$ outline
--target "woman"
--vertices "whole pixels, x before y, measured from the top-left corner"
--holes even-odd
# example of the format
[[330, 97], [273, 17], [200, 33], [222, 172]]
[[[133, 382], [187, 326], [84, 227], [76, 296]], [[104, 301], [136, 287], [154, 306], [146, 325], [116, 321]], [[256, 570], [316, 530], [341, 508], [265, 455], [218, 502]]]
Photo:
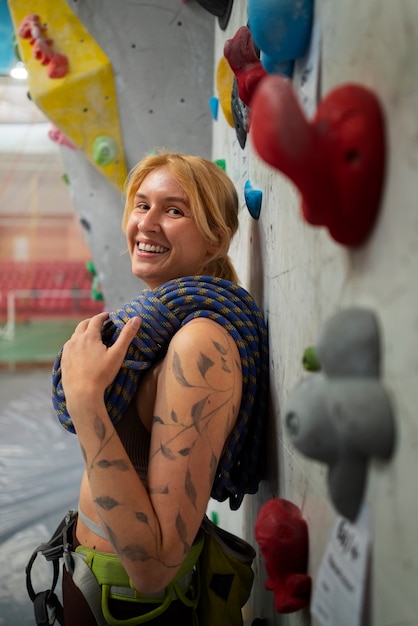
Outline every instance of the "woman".
[[[73, 549], [80, 544], [88, 550], [116, 554], [135, 589], [145, 596], [158, 598], [178, 574], [197, 537], [211, 495], [218, 466], [243, 405], [243, 359], [240, 344], [217, 319], [201, 316], [191, 319], [174, 333], [163, 353], [143, 374], [122, 418], [114, 425], [104, 394], [116, 378], [133, 339], [141, 336], [141, 314], [130, 317], [119, 332], [117, 340], [107, 347], [102, 339], [102, 330], [109, 314], [102, 313], [80, 323], [62, 351], [60, 367], [67, 412], [78, 437], [85, 463], [79, 498], [79, 511], [73, 538]], [[143, 280], [154, 294], [166, 283], [183, 277], [206, 276], [237, 282], [237, 277], [227, 253], [231, 239], [238, 227], [238, 198], [232, 182], [216, 164], [198, 157], [164, 152], [145, 157], [132, 171], [128, 181], [123, 224], [134, 275]], [[65, 624], [81, 626], [96, 624], [96, 620], [68, 572], [64, 571], [63, 592]], [[193, 624], [193, 610], [178, 599], [152, 623]], [[121, 618], [149, 611], [150, 606], [113, 598], [110, 602], [113, 616]], [[245, 433], [250, 421], [247, 415]]]

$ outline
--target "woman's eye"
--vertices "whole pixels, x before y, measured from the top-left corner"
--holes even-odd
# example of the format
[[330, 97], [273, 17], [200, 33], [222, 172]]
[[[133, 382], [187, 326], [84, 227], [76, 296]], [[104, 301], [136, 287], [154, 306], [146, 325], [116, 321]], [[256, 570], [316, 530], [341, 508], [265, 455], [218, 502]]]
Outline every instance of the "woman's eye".
[[171, 207], [168, 209], [168, 213], [174, 215], [183, 215], [183, 212], [179, 209], [175, 207]]
[[146, 211], [150, 208], [149, 207], [147, 204], [143, 203], [139, 203], [135, 205], [135, 209], [141, 211]]

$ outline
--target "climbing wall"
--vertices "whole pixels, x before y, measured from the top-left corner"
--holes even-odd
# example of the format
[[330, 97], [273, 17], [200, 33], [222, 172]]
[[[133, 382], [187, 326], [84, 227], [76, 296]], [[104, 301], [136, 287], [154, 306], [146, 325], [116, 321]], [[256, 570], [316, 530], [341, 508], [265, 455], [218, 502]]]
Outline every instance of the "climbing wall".
[[21, 57], [28, 71], [29, 91], [32, 99], [37, 105], [66, 137], [69, 146], [80, 150], [118, 189], [122, 188], [127, 173], [120, 130], [117, 99], [111, 62], [64, 0], [58, 0], [53, 7], [45, 0], [10, 2], [11, 10]]
[[[29, 71], [29, 90], [32, 98], [53, 123], [53, 136], [59, 144], [70, 186], [70, 191], [88, 242], [108, 308], [115, 308], [137, 293], [142, 286], [131, 276], [129, 259], [120, 225], [123, 208], [123, 184], [129, 171], [145, 153], [160, 146], [211, 157], [211, 114], [207, 103], [212, 90], [214, 21], [207, 19], [207, 14], [195, 1], [185, 4], [168, 0], [151, 3], [105, 0], [60, 0], [52, 5], [46, 0], [8, 0], [17, 36], [20, 51]], [[24, 19], [29, 14], [40, 15], [40, 25]]]
[[[418, 59], [418, 4], [413, 0], [395, 4], [389, 0], [316, 0], [309, 47], [303, 58], [296, 60], [290, 73], [291, 89], [274, 79], [258, 94], [251, 80], [243, 81], [250, 93], [254, 139], [265, 158], [256, 149], [251, 129], [242, 148], [242, 130], [219, 105], [217, 119], [213, 124], [213, 159], [223, 159], [241, 194], [240, 227], [232, 252], [242, 281], [265, 310], [269, 326], [271, 375], [268, 458], [268, 469], [258, 494], [247, 498], [240, 522], [246, 537], [255, 544], [254, 527], [262, 505], [274, 498], [286, 499], [298, 507], [309, 530], [308, 573], [312, 580], [311, 606], [286, 612], [276, 610], [273, 592], [263, 588], [268, 576], [263, 555], [258, 551], [255, 585], [246, 615], [249, 625], [256, 617], [281, 626], [335, 625], [416, 626], [418, 617], [418, 549], [415, 539], [418, 508], [414, 486], [418, 437], [416, 374], [417, 370], [418, 295], [415, 285], [418, 268], [418, 219], [416, 192], [418, 109], [417, 75]], [[253, 28], [263, 45], [261, 18], [274, 43], [280, 45], [281, 23], [274, 23], [269, 7], [309, 8], [310, 2], [248, 2], [235, 2], [226, 31], [216, 27], [213, 97], [222, 95], [216, 73], [227, 42], [253, 18]], [[338, 148], [325, 147], [327, 136], [312, 135], [313, 118], [326, 97], [335, 90], [350, 83], [367, 89], [377, 100], [384, 122], [384, 137], [376, 110], [366, 122], [363, 102], [359, 114], [343, 113], [347, 102], [335, 97], [323, 111], [325, 133], [339, 139]], [[280, 582], [276, 589], [280, 609], [298, 588], [286, 567], [302, 544], [290, 539], [268, 565]], [[352, 324], [352, 306], [371, 316], [373, 338], [360, 339], [362, 325]], [[305, 350], [312, 345], [323, 360], [321, 372], [307, 371], [302, 364]], [[330, 464], [338, 465], [345, 453], [351, 469], [337, 477], [337, 489], [330, 482]], [[365, 483], [354, 517], [347, 506], [359, 480]], [[266, 67], [290, 70], [260, 45]], [[336, 240], [331, 233], [333, 211], [340, 211], [337, 224], [344, 225]], [[217, 508], [219, 520], [233, 528], [234, 518], [222, 507]], [[352, 122], [347, 138], [337, 119], [343, 111], [342, 118]], [[317, 406], [314, 391], [321, 382], [325, 400]], [[307, 398], [300, 398], [299, 380], [307, 381]], [[324, 325], [328, 320], [338, 321], [334, 335]], [[277, 535], [288, 528], [278, 514]], [[362, 385], [366, 391], [362, 401], [356, 406], [357, 392]], [[330, 395], [343, 378], [333, 403]], [[318, 207], [315, 194], [319, 186], [322, 198]], [[365, 203], [374, 185], [374, 201]], [[248, 76], [257, 82], [257, 67]], [[322, 209], [333, 198], [329, 213]], [[295, 94], [304, 114], [294, 105]], [[351, 237], [361, 239], [353, 247]], [[245, 189], [256, 192], [251, 199]], [[276, 542], [270, 537], [271, 553]]]

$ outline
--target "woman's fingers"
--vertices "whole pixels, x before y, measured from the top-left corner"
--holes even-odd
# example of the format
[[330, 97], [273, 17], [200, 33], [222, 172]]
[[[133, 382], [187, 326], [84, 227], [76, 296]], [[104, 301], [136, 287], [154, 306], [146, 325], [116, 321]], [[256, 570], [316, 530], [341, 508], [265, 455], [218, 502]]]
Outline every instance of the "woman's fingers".
[[78, 323], [72, 335], [80, 334], [84, 333], [87, 329], [91, 328], [96, 329], [97, 327], [100, 331], [103, 323], [109, 316], [109, 312], [103, 312], [98, 314], [93, 317], [85, 319]]
[[140, 317], [133, 317], [125, 324], [117, 340], [109, 349], [114, 352], [120, 354], [125, 355], [129, 346], [136, 334], [140, 326], [141, 322]]
[[141, 322], [139, 317], [132, 318], [124, 326], [116, 342], [111, 347], [106, 347], [101, 338], [101, 331], [104, 321], [109, 316], [106, 312], [80, 322], [70, 340], [64, 346], [61, 360], [62, 376], [62, 382], [67, 401], [67, 406], [71, 405], [72, 410], [85, 401], [91, 401], [92, 396], [101, 397], [107, 387], [115, 378], [122, 364], [130, 344], [137, 332]]

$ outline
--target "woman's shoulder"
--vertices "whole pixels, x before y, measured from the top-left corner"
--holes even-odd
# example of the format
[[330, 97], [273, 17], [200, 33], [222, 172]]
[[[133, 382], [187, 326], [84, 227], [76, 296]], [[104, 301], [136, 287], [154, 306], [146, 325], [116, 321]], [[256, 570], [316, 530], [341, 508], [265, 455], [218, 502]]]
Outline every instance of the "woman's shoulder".
[[217, 322], [208, 318], [200, 317], [190, 321], [179, 329], [171, 340], [168, 352], [172, 354], [176, 353], [181, 359], [183, 363], [197, 364], [199, 368], [203, 366], [202, 363], [206, 363], [205, 367], [212, 362], [211, 368], [217, 364], [220, 370], [231, 367], [236, 371], [241, 371], [241, 360], [239, 354], [238, 348], [233, 338], [223, 326]]
[[182, 326], [172, 338], [171, 343], [178, 346], [189, 344], [197, 348], [207, 343], [222, 339], [224, 342], [231, 343], [235, 346], [235, 342], [226, 329], [219, 323], [212, 319], [204, 317], [197, 317]]

